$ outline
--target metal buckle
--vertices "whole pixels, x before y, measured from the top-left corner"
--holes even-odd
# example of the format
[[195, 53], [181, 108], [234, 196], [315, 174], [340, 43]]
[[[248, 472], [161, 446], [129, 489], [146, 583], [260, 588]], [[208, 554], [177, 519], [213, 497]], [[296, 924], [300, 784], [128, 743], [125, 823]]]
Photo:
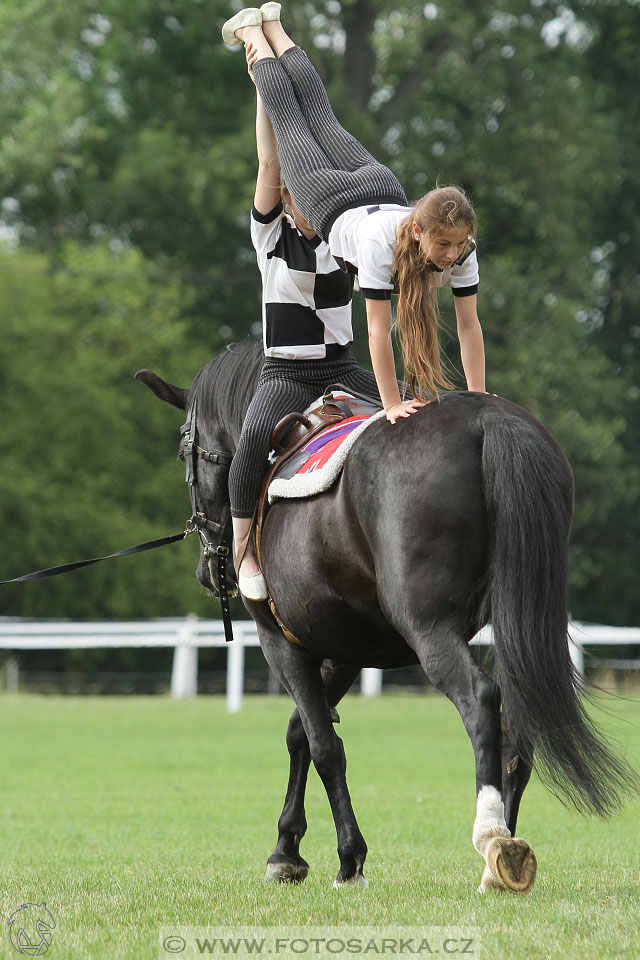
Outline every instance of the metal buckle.
[[221, 544], [217, 547], [215, 552], [217, 556], [221, 557], [225, 557], [229, 555], [229, 547]]

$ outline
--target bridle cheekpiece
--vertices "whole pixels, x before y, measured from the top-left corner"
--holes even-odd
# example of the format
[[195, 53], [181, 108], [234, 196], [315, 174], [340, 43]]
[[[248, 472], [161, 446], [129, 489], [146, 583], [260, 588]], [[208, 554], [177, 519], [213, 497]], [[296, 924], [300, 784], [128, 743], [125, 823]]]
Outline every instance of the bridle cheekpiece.
[[[196, 495], [197, 474], [196, 467], [198, 460], [228, 469], [232, 461], [232, 456], [226, 452], [209, 452], [198, 445], [196, 441], [196, 424], [197, 402], [195, 396], [189, 407], [186, 421], [180, 429], [182, 440], [180, 458], [185, 462], [185, 480], [188, 485], [192, 508], [192, 514], [185, 528], [187, 534], [197, 533], [201, 541], [203, 559], [207, 563], [211, 585], [216, 591], [216, 585], [213, 575], [213, 566], [215, 561], [217, 569], [217, 591], [221, 604], [226, 641], [232, 641], [231, 620], [229, 605], [229, 595], [226, 581], [228, 556], [230, 552], [230, 544], [228, 535], [231, 518], [230, 514], [221, 522], [209, 518], [202, 512], [197, 510]], [[216, 540], [209, 539], [208, 533], [214, 533]]]

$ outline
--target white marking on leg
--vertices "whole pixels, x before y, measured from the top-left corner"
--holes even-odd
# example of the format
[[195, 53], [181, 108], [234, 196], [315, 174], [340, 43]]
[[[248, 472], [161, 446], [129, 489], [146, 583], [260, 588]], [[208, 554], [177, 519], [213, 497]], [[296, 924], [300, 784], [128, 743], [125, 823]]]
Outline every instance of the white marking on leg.
[[506, 825], [503, 803], [499, 791], [493, 786], [483, 786], [477, 795], [477, 813], [473, 828], [472, 838], [475, 849], [486, 859], [486, 850], [492, 838], [501, 837], [509, 838], [511, 835]]
[[368, 880], [361, 874], [357, 874], [345, 881], [334, 880], [333, 885], [334, 889], [339, 889], [346, 886], [359, 887], [365, 889], [369, 887]]

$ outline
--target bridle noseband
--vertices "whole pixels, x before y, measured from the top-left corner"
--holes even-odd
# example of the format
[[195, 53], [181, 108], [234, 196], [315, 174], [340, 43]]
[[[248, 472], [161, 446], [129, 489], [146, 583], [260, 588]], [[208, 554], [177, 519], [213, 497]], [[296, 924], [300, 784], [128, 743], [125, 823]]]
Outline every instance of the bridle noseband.
[[[180, 457], [184, 461], [186, 470], [185, 479], [188, 485], [192, 507], [192, 515], [186, 526], [187, 534], [197, 533], [201, 542], [203, 558], [208, 566], [210, 580], [215, 592], [216, 586], [213, 574], [213, 562], [217, 561], [218, 596], [221, 602], [226, 641], [232, 640], [231, 624], [228, 589], [226, 584], [227, 564], [230, 548], [228, 533], [231, 518], [230, 513], [223, 522], [214, 521], [197, 509], [195, 488], [197, 483], [196, 465], [198, 460], [228, 469], [232, 461], [232, 456], [225, 452], [209, 452], [198, 445], [196, 441], [196, 419], [197, 403], [194, 397], [189, 407], [185, 424], [181, 427], [182, 445]], [[212, 542], [207, 533], [215, 534], [218, 542]]]

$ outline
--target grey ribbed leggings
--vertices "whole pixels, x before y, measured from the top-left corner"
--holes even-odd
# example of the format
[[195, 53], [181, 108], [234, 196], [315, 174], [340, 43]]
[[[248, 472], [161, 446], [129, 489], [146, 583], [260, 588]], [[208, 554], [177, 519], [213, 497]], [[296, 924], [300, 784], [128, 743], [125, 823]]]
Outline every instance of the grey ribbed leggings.
[[277, 139], [282, 172], [286, 184], [297, 206], [316, 232], [326, 240], [332, 225], [340, 214], [357, 206], [385, 202], [407, 204], [406, 193], [391, 170], [377, 161], [364, 147], [339, 124], [333, 112], [321, 78], [303, 51], [296, 46], [284, 52], [279, 59], [270, 58], [257, 61], [253, 68], [253, 75], [258, 91], [268, 113]]
[[229, 489], [232, 517], [251, 517], [256, 506], [262, 481], [266, 471], [272, 430], [282, 417], [294, 411], [302, 412], [333, 383], [339, 382], [357, 392], [365, 394], [380, 402], [379, 394], [374, 375], [358, 366], [352, 356], [345, 359], [297, 361], [265, 359], [256, 392], [246, 414], [238, 446], [229, 473]]

